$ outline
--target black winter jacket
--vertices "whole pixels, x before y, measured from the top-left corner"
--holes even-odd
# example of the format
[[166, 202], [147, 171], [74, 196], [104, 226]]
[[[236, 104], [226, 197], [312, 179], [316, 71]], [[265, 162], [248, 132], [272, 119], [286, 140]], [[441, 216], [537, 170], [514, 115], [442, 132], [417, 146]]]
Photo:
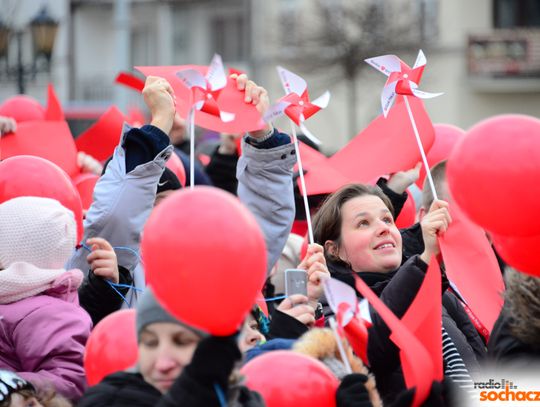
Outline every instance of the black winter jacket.
[[[104, 279], [95, 275], [91, 269], [78, 290], [80, 306], [87, 311], [91, 318], [94, 326], [105, 317], [121, 308], [123, 299]], [[132, 285], [133, 281], [131, 274], [126, 268], [119, 266], [119, 284]], [[116, 288], [124, 297], [130, 288], [124, 287]]]
[[[399, 319], [403, 316], [414, 299], [423, 281], [428, 266], [415, 254], [403, 264], [397, 271], [388, 273], [361, 272], [357, 273], [366, 283], [394, 313]], [[376, 377], [377, 387], [385, 403], [391, 402], [399, 393], [405, 390], [405, 384], [400, 365], [399, 350], [389, 338], [390, 330], [375, 311], [371, 309], [373, 325], [369, 330], [368, 349], [368, 357], [372, 370]], [[448, 282], [443, 274], [443, 291], [442, 295], [443, 309], [443, 325], [454, 342], [469, 369], [474, 370], [478, 367], [477, 358], [485, 355], [485, 348], [479, 335], [455, 296], [446, 290], [448, 286]], [[328, 266], [332, 276], [355, 288], [352, 272], [346, 265], [329, 261]]]
[[99, 407], [103, 406], [114, 407], [138, 406], [143, 407], [221, 407], [220, 401], [215, 389], [216, 385], [224, 392], [223, 396], [229, 399], [228, 403], [229, 407], [264, 407], [264, 403], [258, 393], [253, 392], [242, 386], [230, 386], [228, 382], [235, 363], [242, 357], [237, 344], [235, 334], [228, 337], [218, 337], [212, 336], [202, 339], [198, 344], [190, 364], [184, 368], [167, 393], [163, 395], [155, 388], [144, 380], [141, 374], [121, 372], [109, 375], [99, 384], [87, 390], [78, 404], [79, 407]]
[[[213, 389], [203, 386], [186, 375], [181, 376], [173, 385], [167, 394], [163, 395], [154, 387], [145, 381], [139, 373], [118, 372], [108, 376], [99, 384], [87, 390], [77, 405], [79, 407], [189, 407], [221, 407]], [[229, 390], [236, 392], [235, 401], [228, 404], [232, 406], [255, 407], [265, 407], [264, 402], [258, 393], [253, 392], [242, 385]]]
[[[385, 404], [391, 403], [397, 395], [406, 389], [402, 372], [398, 348], [390, 339], [390, 330], [379, 315], [371, 308], [372, 325], [368, 331], [368, 342], [367, 351], [370, 367], [375, 376], [378, 390]], [[403, 316], [414, 299], [424, 279], [427, 266], [418, 256], [414, 256], [403, 264], [397, 271], [386, 274], [369, 272], [357, 273], [366, 283], [381, 299], [399, 319]], [[332, 276], [356, 289], [351, 269], [340, 263], [329, 261], [327, 263]]]

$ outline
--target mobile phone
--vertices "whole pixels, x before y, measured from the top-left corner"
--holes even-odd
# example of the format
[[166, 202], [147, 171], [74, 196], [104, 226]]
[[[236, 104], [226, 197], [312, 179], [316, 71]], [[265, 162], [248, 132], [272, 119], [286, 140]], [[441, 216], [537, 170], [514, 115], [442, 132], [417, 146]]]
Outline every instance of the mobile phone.
[[299, 294], [307, 296], [307, 271], [300, 269], [286, 269], [284, 273], [285, 273], [285, 293], [287, 297], [295, 294]]

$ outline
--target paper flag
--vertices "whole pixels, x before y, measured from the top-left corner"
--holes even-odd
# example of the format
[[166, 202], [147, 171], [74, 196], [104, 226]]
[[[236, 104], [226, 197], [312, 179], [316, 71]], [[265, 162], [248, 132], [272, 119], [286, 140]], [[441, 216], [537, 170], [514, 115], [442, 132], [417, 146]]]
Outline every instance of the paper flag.
[[357, 355], [363, 360], [365, 364], [370, 365], [367, 354], [368, 336], [368, 329], [371, 325], [371, 317], [369, 313], [369, 306], [366, 300], [363, 300], [364, 306], [359, 307], [355, 290], [348, 285], [336, 279], [331, 279], [325, 280], [324, 285], [325, 296], [330, 307], [336, 316], [339, 330], [345, 335], [348, 341]]
[[[367, 183], [383, 175], [411, 169], [420, 161], [421, 157], [409, 119], [405, 104], [400, 97], [386, 119], [381, 114], [344, 147], [329, 159], [333, 167], [340, 172], [351, 182]], [[409, 100], [423, 144], [426, 151], [430, 149], [434, 141], [434, 131], [433, 126], [421, 100], [411, 97]], [[310, 177], [315, 175], [307, 173]]]
[[48, 84], [48, 95], [47, 106], [45, 112], [45, 120], [50, 121], [65, 121], [65, 116], [52, 84]]
[[412, 95], [423, 99], [436, 97], [442, 95], [442, 93], [431, 93], [420, 91], [418, 87], [427, 61], [422, 51], [420, 50], [415, 63], [412, 69], [405, 63], [395, 55], [386, 55], [365, 59], [367, 63], [387, 76], [388, 79], [383, 89], [381, 97], [382, 110], [385, 117], [387, 116], [390, 109], [396, 98], [396, 94], [405, 95]]
[[[333, 167], [333, 165], [325, 155], [302, 142], [299, 142], [299, 148], [302, 159], [304, 172], [305, 182], [308, 195], [330, 194], [334, 192], [342, 186], [352, 181]], [[303, 193], [303, 189], [299, 178], [297, 181], [300, 192]], [[298, 165], [296, 165], [293, 171], [298, 171]]]
[[[325, 296], [330, 307], [335, 315], [342, 314], [341, 322], [345, 325], [355, 316], [358, 305], [358, 301], [354, 289], [345, 283], [333, 278], [325, 280], [323, 288], [324, 287]], [[343, 303], [347, 305], [346, 309], [339, 307]]]
[[416, 387], [413, 406], [419, 406], [425, 401], [430, 391], [433, 379], [435, 378], [435, 372], [432, 360], [428, 352], [424, 346], [408, 328], [397, 317], [367, 285], [364, 281], [354, 274], [356, 288], [361, 295], [366, 298], [392, 332], [392, 337], [395, 344], [402, 351], [400, 352], [406, 384], [408, 388]]
[[[443, 377], [442, 340], [441, 331], [442, 323], [441, 272], [437, 261], [434, 257], [430, 263], [423, 282], [415, 298], [407, 311], [400, 321], [416, 336], [430, 354], [434, 368], [435, 380], [441, 381]], [[409, 373], [404, 371], [405, 374]]]
[[396, 227], [399, 229], [404, 229], [413, 226], [416, 222], [416, 204], [413, 196], [407, 188], [407, 198], [398, 216], [395, 220]]
[[78, 151], [82, 151], [90, 155], [100, 161], [104, 161], [112, 155], [115, 148], [119, 143], [122, 133], [122, 127], [125, 119], [124, 116], [117, 107], [111, 106], [93, 125], [84, 132], [79, 135], [75, 141]]
[[450, 214], [452, 218], [452, 222], [447, 230], [439, 240], [447, 276], [458, 289], [463, 299], [488, 332], [492, 330], [494, 324], [500, 313], [503, 303], [504, 281], [496, 257], [483, 229], [469, 220], [456, 203], [452, 202], [450, 206]]
[[[262, 129], [265, 125], [260, 114], [254, 105], [246, 103], [244, 100], [245, 93], [237, 89], [236, 84], [236, 80], [227, 77], [226, 86], [219, 93], [217, 100], [220, 110], [234, 114], [234, 119], [224, 123], [221, 118], [212, 114], [199, 110], [195, 111], [195, 123], [199, 126], [214, 131], [233, 134], [243, 133]], [[203, 76], [207, 74], [209, 67], [205, 66], [185, 65], [181, 66], [138, 66], [135, 68], [147, 76], [151, 75], [165, 78], [172, 86], [177, 98], [176, 110], [182, 118], [188, 120], [188, 115], [192, 105], [191, 90], [186, 87], [176, 75], [178, 71], [194, 70]]]
[[65, 121], [30, 121], [26, 122], [18, 123], [16, 132], [7, 134], [0, 138], [0, 145], [1, 159], [19, 155], [31, 155], [44, 158], [56, 164], [72, 177], [80, 172], [77, 162], [77, 150], [70, 129]]
[[116, 84], [117, 83], [133, 89], [141, 93], [144, 88], [145, 82], [141, 79], [133, 74], [128, 72], [120, 72], [115, 79]]

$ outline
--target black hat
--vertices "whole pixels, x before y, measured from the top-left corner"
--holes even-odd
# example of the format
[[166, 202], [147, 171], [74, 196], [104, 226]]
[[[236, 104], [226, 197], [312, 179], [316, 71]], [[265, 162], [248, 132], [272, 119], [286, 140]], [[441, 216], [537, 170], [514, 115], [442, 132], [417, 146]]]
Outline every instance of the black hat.
[[157, 192], [158, 193], [170, 190], [177, 190], [183, 188], [178, 178], [173, 171], [166, 167], [165, 167], [164, 171], [158, 183]]

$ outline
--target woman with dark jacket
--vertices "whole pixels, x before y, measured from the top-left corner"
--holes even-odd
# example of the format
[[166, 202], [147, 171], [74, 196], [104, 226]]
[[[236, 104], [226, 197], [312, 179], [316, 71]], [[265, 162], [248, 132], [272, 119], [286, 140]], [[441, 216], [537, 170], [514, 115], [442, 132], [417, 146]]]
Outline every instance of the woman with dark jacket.
[[[332, 276], [354, 287], [353, 272], [362, 278], [383, 301], [399, 318], [403, 316], [415, 297], [423, 281], [431, 257], [439, 254], [437, 234], [446, 230], [451, 220], [449, 216], [446, 202], [436, 200], [421, 224], [425, 250], [419, 255], [415, 255], [402, 264], [402, 238], [394, 222], [392, 203], [379, 188], [363, 185], [347, 185], [328, 198], [313, 219], [315, 242], [324, 246], [328, 267]], [[405, 389], [404, 379], [401, 370], [398, 348], [391, 342], [389, 330], [376, 313], [372, 312], [373, 326], [369, 329], [368, 356], [372, 370], [376, 377], [378, 388], [385, 402], [391, 402], [397, 394]]]
[[88, 389], [79, 403], [79, 407], [96, 407], [100, 406], [117, 407], [137, 406], [144, 407], [168, 407], [179, 406], [202, 407], [221, 406], [224, 401], [230, 406], [260, 407], [264, 405], [260, 396], [241, 385], [229, 383], [235, 363], [242, 357], [235, 336], [221, 337], [212, 336], [185, 324], [171, 316], [159, 305], [150, 289], [145, 290], [137, 309], [138, 362], [134, 372], [118, 372], [105, 377], [99, 384]]

